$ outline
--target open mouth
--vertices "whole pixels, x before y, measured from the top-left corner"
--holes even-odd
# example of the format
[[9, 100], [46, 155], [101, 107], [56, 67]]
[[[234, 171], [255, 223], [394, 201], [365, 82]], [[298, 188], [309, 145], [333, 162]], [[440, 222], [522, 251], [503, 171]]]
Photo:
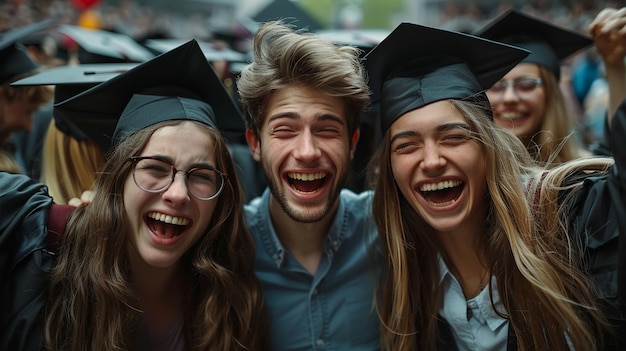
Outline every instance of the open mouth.
[[304, 173], [300, 173], [290, 172], [287, 175], [287, 179], [291, 187], [298, 192], [304, 194], [312, 194], [318, 191], [324, 185], [327, 178], [327, 172]]
[[429, 183], [421, 185], [419, 190], [423, 198], [431, 205], [437, 207], [444, 207], [453, 204], [460, 196], [463, 190], [464, 182], [457, 180], [448, 180], [435, 183]]
[[498, 114], [498, 118], [502, 120], [509, 121], [515, 121], [521, 119], [526, 118], [527, 115], [522, 113], [514, 112], [504, 112], [506, 113], [502, 113]]
[[175, 217], [156, 212], [149, 212], [146, 217], [146, 222], [150, 230], [160, 237], [165, 238], [173, 238], [182, 234], [190, 225], [190, 220], [182, 217]]

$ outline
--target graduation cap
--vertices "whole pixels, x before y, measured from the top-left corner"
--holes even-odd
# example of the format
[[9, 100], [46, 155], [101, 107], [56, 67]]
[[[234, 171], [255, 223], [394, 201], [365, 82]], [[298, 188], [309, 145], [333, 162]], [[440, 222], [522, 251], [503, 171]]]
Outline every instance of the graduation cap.
[[[69, 65], [52, 68], [12, 83], [11, 86], [28, 86], [51, 85], [55, 85], [53, 103], [57, 104], [131, 69], [137, 65], [136, 63], [124, 63], [118, 64], [105, 63], [101, 64], [95, 64]], [[86, 138], [85, 134], [64, 118], [62, 114], [56, 113], [56, 109], [53, 109], [53, 114], [57, 128], [66, 134], [70, 135], [79, 140]]]
[[315, 32], [319, 37], [332, 42], [338, 45], [347, 45], [359, 48], [362, 52], [362, 57], [391, 33], [387, 30], [379, 29], [326, 29]]
[[35, 71], [38, 67], [36, 63], [31, 60], [24, 48], [20, 43], [24, 39], [47, 28], [52, 24], [52, 20], [46, 20], [0, 33], [0, 84], [5, 83], [18, 76], [27, 73]]
[[113, 63], [136, 62], [144, 62], [153, 58], [155, 55], [130, 37], [126, 35], [103, 30], [93, 29], [88, 29], [77, 26], [69, 25], [62, 25], [57, 28], [59, 32], [69, 37], [77, 43], [79, 47], [79, 61], [82, 63]]
[[[226, 47], [202, 41], [197, 41], [208, 62], [222, 61], [233, 62], [246, 62], [246, 57], [244, 54]], [[149, 39], [144, 42], [145, 46], [159, 54], [169, 51], [185, 43], [188, 40], [176, 39]]]
[[290, 0], [273, 0], [253, 16], [252, 19], [259, 23], [280, 20], [291, 20], [292, 24], [297, 26], [299, 28], [305, 28], [312, 32], [319, 30], [323, 27], [320, 22], [316, 19], [307, 11], [295, 2]]
[[466, 34], [408, 23], [402, 23], [387, 37], [364, 57], [364, 63], [369, 75], [369, 81], [372, 92], [372, 103], [379, 103], [382, 132], [386, 131], [397, 118], [410, 111], [434, 102], [447, 99], [462, 100], [477, 95], [490, 87], [527, 55], [528, 51], [519, 48]]
[[523, 62], [538, 64], [553, 72], [558, 79], [560, 75], [560, 61], [576, 52], [593, 44], [593, 40], [590, 37], [568, 29], [562, 28], [514, 9], [510, 9], [478, 30], [474, 34], [481, 37], [514, 45], [529, 50], [531, 54]]
[[119, 141], [129, 134], [161, 121], [179, 119], [190, 119], [217, 126], [228, 140], [239, 138], [244, 141], [245, 126], [241, 113], [204, 56], [198, 44], [194, 39], [185, 44], [137, 66], [79, 94], [54, 105], [55, 113], [61, 116], [87, 137], [96, 142], [102, 149], [107, 151]]

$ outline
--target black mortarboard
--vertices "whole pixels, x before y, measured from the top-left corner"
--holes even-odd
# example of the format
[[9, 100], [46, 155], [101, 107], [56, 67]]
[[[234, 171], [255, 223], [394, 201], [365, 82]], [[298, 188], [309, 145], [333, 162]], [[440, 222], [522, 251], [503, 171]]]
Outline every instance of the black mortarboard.
[[[237, 62], [242, 62], [246, 61], [246, 57], [244, 54], [226, 47], [202, 41], [197, 41], [206, 58], [210, 62], [220, 61]], [[169, 51], [185, 43], [187, 40], [175, 39], [149, 39], [144, 42], [145, 46], [159, 54]]]
[[333, 29], [331, 30], [320, 30], [315, 33], [322, 38], [330, 41], [338, 45], [347, 45], [359, 48], [362, 52], [361, 56], [363, 56], [383, 40], [390, 33], [388, 30], [376, 29]]
[[55, 111], [105, 150], [108, 150], [127, 135], [161, 121], [179, 119], [190, 119], [217, 126], [226, 137], [243, 137], [243, 120], [239, 111], [205, 57], [195, 40], [191, 40], [185, 44], [137, 66], [132, 69], [60, 103], [54, 105]]
[[[105, 63], [101, 64], [66, 65], [45, 70], [32, 76], [19, 80], [10, 85], [14, 86], [55, 85], [53, 103], [57, 104], [101, 83], [129, 70], [136, 66], [136, 63], [124, 63], [116, 64]], [[67, 134], [79, 140], [85, 139], [87, 136], [64, 118], [62, 114], [56, 114], [56, 108], [53, 112], [57, 128]]]
[[155, 55], [150, 51], [138, 43], [129, 36], [104, 30], [92, 29], [88, 29], [77, 26], [69, 25], [60, 25], [58, 31], [74, 40], [79, 45], [79, 60], [81, 64], [92, 63], [112, 63], [135, 62], [144, 62], [153, 58]]
[[395, 120], [405, 113], [436, 101], [447, 99], [462, 100], [474, 96], [490, 87], [521, 60], [528, 55], [527, 51], [512, 46], [465, 34], [408, 23], [402, 23], [386, 38], [363, 58], [369, 77], [369, 81], [372, 92], [372, 102], [380, 104], [381, 125], [383, 134]]
[[42, 30], [47, 28], [52, 24], [52, 20], [46, 20], [0, 33], [0, 84], [5, 83], [20, 75], [35, 71], [38, 67], [36, 63], [31, 60], [24, 48], [20, 43], [20, 41]]
[[514, 45], [529, 50], [531, 54], [521, 62], [535, 63], [542, 66], [553, 72], [558, 79], [560, 75], [560, 61], [576, 52], [593, 44], [593, 40], [587, 36], [571, 30], [559, 27], [540, 19], [528, 15], [512, 8], [481, 28], [474, 34], [481, 37]]

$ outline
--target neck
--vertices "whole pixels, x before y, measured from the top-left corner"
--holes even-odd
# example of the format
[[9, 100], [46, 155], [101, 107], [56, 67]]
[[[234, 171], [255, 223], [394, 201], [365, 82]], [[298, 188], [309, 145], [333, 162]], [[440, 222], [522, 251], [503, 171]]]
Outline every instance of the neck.
[[182, 273], [182, 269], [177, 265], [172, 267], [162, 268], [153, 267], [145, 263], [141, 258], [136, 255], [131, 254], [132, 274], [132, 283], [138, 297], [144, 309], [147, 305], [168, 303], [169, 304], [180, 300], [181, 286], [183, 280]]
[[337, 210], [337, 205], [320, 221], [308, 223], [300, 222], [293, 220], [280, 206], [272, 196], [270, 199], [270, 214], [273, 226], [276, 233], [284, 248], [311, 274], [314, 276], [324, 249], [324, 244], [327, 237], [329, 229]]
[[450, 270], [460, 283], [467, 299], [474, 297], [485, 287], [489, 280], [488, 273], [488, 269], [485, 265], [481, 248], [479, 247], [478, 230], [462, 230], [462, 231], [442, 233], [438, 233], [440, 239], [445, 252], [447, 264]]

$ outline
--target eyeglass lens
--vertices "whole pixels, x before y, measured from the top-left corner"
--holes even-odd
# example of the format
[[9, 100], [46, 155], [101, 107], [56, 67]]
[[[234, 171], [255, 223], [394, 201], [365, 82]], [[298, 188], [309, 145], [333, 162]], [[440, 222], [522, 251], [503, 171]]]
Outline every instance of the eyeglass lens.
[[510, 81], [502, 81], [495, 83], [492, 87], [488, 89], [488, 92], [497, 93], [503, 93], [511, 85], [518, 96], [527, 94], [531, 93], [539, 86], [543, 85], [543, 81], [538, 78], [525, 77]]
[[174, 180], [175, 172], [186, 172], [186, 183], [189, 193], [198, 199], [210, 199], [220, 192], [224, 182], [223, 176], [215, 169], [201, 167], [192, 169], [188, 171], [177, 170], [168, 162], [161, 160], [149, 158], [135, 158], [133, 175], [136, 185], [143, 190], [150, 192], [161, 192], [168, 188]]

